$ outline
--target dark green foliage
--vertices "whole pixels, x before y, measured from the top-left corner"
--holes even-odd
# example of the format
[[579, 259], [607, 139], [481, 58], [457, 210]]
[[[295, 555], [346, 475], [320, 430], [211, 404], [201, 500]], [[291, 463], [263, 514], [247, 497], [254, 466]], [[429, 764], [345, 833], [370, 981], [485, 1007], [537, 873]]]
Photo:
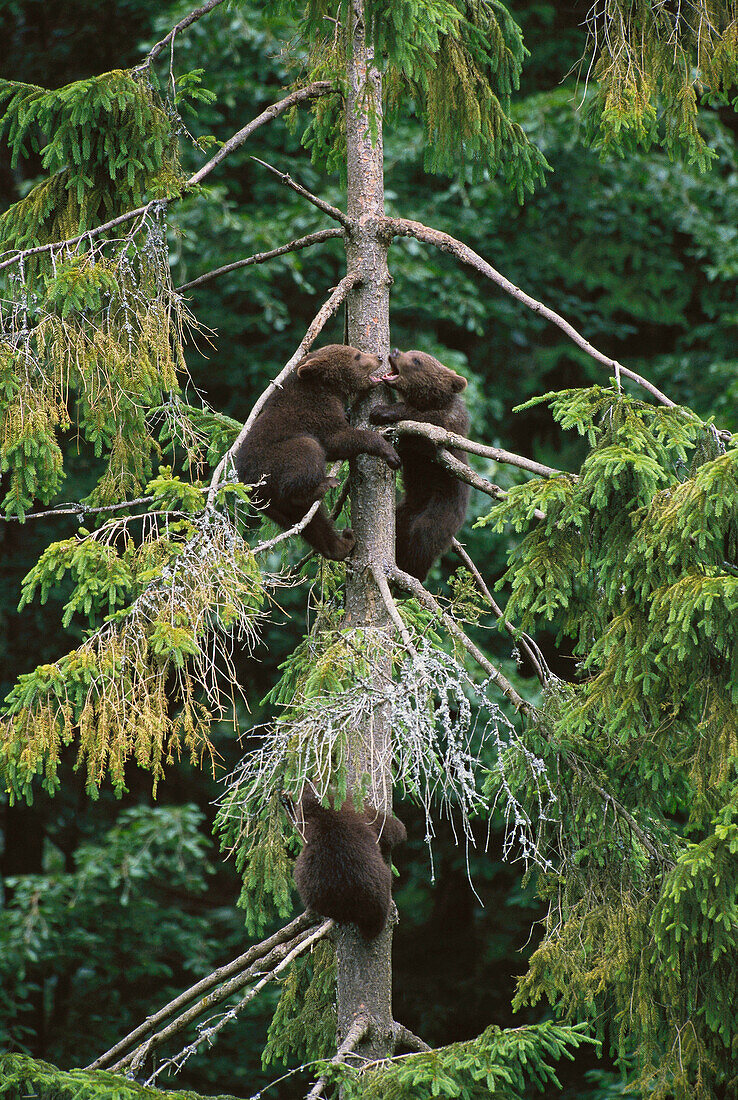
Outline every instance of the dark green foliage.
[[[209, 1100], [196, 1092], [177, 1090], [162, 1090], [139, 1085], [120, 1076], [102, 1071], [87, 1072], [82, 1070], [62, 1071], [46, 1062], [35, 1060], [24, 1055], [0, 1055], [0, 1097], [5, 1097], [9, 1100], [24, 1100], [31, 1097], [41, 1100], [164, 1100]], [[210, 1100], [238, 1100], [230, 1095], [222, 1094], [208, 1098]]]
[[262, 1057], [262, 1065], [266, 1067], [277, 1062], [298, 1059], [303, 1063], [330, 1057], [335, 1049], [336, 1023], [335, 994], [336, 968], [335, 950], [330, 942], [324, 939], [317, 944], [309, 955], [305, 955], [295, 961], [283, 983], [278, 1004], [270, 1025]]
[[591, 1042], [583, 1032], [582, 1026], [561, 1027], [548, 1022], [534, 1026], [504, 1030], [491, 1025], [475, 1040], [401, 1058], [377, 1068], [369, 1075], [362, 1076], [351, 1070], [341, 1067], [331, 1072], [331, 1078], [341, 1080], [344, 1095], [350, 1100], [428, 1100], [436, 1096], [457, 1098], [461, 1100], [481, 1100], [492, 1095], [503, 1100], [527, 1100], [533, 1090], [541, 1093], [550, 1085], [558, 1085], [557, 1074], [549, 1062], [572, 1057], [571, 1051], [584, 1042]]

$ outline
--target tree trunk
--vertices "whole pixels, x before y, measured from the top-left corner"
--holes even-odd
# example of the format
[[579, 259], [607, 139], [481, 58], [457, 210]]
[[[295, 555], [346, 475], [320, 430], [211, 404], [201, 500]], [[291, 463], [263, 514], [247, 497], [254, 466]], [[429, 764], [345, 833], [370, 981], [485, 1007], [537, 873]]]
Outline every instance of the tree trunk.
[[[380, 356], [386, 364], [389, 349], [389, 289], [391, 281], [387, 264], [388, 243], [379, 236], [379, 219], [384, 215], [381, 79], [367, 50], [362, 0], [352, 0], [349, 13], [346, 118], [347, 160], [347, 211], [356, 227], [347, 241], [347, 267], [360, 273], [361, 281], [349, 296], [347, 304], [349, 344]], [[352, 463], [350, 490], [352, 527], [358, 543], [347, 568], [345, 625], [391, 632], [391, 623], [370, 569], [371, 563], [394, 559], [394, 474], [382, 460], [362, 455]], [[337, 989], [338, 1041], [342, 1041], [358, 1014], [370, 1016], [371, 1030], [355, 1050], [364, 1057], [376, 1060], [392, 1053], [391, 964], [391, 921], [386, 928], [374, 941], [367, 941], [351, 926], [341, 926], [337, 939], [338, 971]], [[377, 705], [365, 729], [358, 730], [351, 770], [355, 774], [369, 773], [373, 801], [383, 812], [391, 810], [392, 798], [389, 759], [390, 722], [387, 708]], [[388, 646], [377, 646], [382, 656], [375, 661], [374, 676], [380, 687], [392, 672]], [[371, 396], [358, 411], [363, 418], [378, 398]]]

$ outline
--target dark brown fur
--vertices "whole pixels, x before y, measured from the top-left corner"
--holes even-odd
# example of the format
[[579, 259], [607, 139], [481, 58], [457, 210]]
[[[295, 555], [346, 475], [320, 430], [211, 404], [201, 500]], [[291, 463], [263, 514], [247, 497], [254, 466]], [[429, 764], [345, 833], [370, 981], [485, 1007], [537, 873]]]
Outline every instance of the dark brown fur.
[[[307, 354], [280, 388], [270, 396], [233, 458], [239, 479], [248, 484], [262, 482], [255, 494], [255, 503], [272, 519], [284, 528], [292, 527], [304, 516], [314, 502], [322, 499], [336, 481], [327, 476], [326, 462], [367, 453], [383, 458], [393, 470], [399, 468], [400, 460], [396, 451], [378, 432], [352, 427], [346, 415], [346, 404], [380, 383], [384, 374], [379, 357], [362, 353], [348, 345], [329, 345]], [[338, 533], [322, 504], [302, 533], [307, 542], [327, 558], [342, 560], [352, 551], [355, 540], [350, 528]]]
[[305, 791], [300, 803], [300, 818], [305, 844], [295, 863], [294, 874], [296, 886], [305, 907], [340, 922], [356, 924], [367, 939], [375, 938], [385, 926], [391, 899], [391, 871], [389, 865], [392, 847], [406, 840], [405, 826], [396, 818], [379, 815], [371, 806], [360, 813], [355, 810], [350, 797], [337, 809], [322, 805], [313, 791]]
[[[423, 581], [435, 560], [446, 550], [465, 519], [471, 491], [469, 486], [444, 469], [436, 460], [436, 446], [428, 440], [404, 435], [397, 444], [403, 467], [404, 494], [396, 512], [396, 560], [399, 568]], [[407, 419], [439, 426], [458, 435], [466, 436], [469, 428], [469, 415], [460, 394], [466, 386], [466, 380], [431, 356], [415, 349], [402, 353], [395, 349], [390, 356], [390, 363], [395, 373], [384, 378], [385, 382], [397, 390], [401, 400], [394, 404], [377, 406], [370, 415], [371, 423], [390, 424]], [[450, 454], [468, 465], [465, 452], [449, 447]]]

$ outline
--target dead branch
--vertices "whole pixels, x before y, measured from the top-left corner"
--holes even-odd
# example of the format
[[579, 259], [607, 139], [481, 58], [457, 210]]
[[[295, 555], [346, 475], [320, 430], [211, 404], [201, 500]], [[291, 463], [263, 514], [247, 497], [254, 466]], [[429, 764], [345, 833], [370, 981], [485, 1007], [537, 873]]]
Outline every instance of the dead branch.
[[[436, 461], [460, 480], [461, 480], [496, 500], [505, 501], [509, 493], [483, 477], [447, 450], [440, 448], [436, 455]], [[535, 508], [533, 514], [536, 519], [545, 519], [545, 514], [541, 509]]]
[[[257, 958], [248, 966], [240, 970], [214, 990], [206, 993], [193, 1004], [160, 1030], [154, 1032], [143, 1042], [108, 1068], [110, 1072], [119, 1072], [126, 1067], [137, 1068], [150, 1053], [173, 1035], [184, 1029], [205, 1011], [226, 1000], [261, 974], [261, 978], [211, 1031], [214, 1035], [228, 1018], [232, 1018], [271, 980], [284, 970], [291, 961], [324, 936], [333, 928], [334, 922], [327, 919], [319, 925], [305, 928], [290, 940], [277, 942], [271, 950]], [[196, 1047], [205, 1036], [201, 1035], [192, 1046]]]
[[152, 1015], [115, 1045], [86, 1067], [87, 1070], [102, 1068], [119, 1054], [175, 1012], [223, 981], [237, 974], [257, 960], [268, 954], [274, 947], [287, 941], [291, 941], [306, 929], [313, 927], [318, 923], [317, 919], [304, 912], [269, 938], [249, 948], [246, 952], [199, 981]]
[[452, 617], [442, 609], [437, 601], [418, 579], [398, 569], [396, 565], [387, 563], [385, 567], [388, 577], [416, 598], [443, 621], [446, 628], [467, 651], [506, 697], [512, 702], [516, 709], [528, 717], [533, 716], [534, 708], [522, 698], [510, 682], [486, 657], [458, 625]]
[[418, 655], [409, 632], [392, 597], [385, 575], [377, 565], [371, 564], [371, 570], [378, 587], [388, 613], [403, 640], [406, 648], [411, 655], [417, 659]]
[[184, 29], [219, 5], [224, 0], [208, 0], [203, 6], [192, 11], [183, 19], [161, 40], [154, 45], [147, 55], [145, 59], [134, 71], [139, 71], [149, 67], [167, 45], [173, 41], [179, 31]]
[[307, 352], [327, 321], [338, 309], [357, 280], [357, 275], [350, 271], [340, 282], [316, 315], [298, 347], [280, 373], [269, 384], [254, 405], [236, 440], [221, 459], [213, 474], [207, 500], [207, 507], [212, 505], [222, 474], [231, 458], [246, 437], [257, 416], [274, 390], [281, 387], [284, 381]]
[[[331, 1066], [341, 1064], [352, 1053], [369, 1031], [371, 1023], [369, 1016], [360, 1013], [354, 1020], [344, 1040], [340, 1045], [334, 1057], [329, 1061]], [[327, 1080], [327, 1075], [323, 1075], [317, 1081], [308, 1094], [305, 1100], [317, 1100], [323, 1093]]]
[[274, 174], [284, 183], [298, 194], [305, 198], [319, 209], [341, 223], [347, 229], [352, 229], [352, 221], [344, 212], [321, 199], [293, 180], [290, 175], [281, 172], [273, 166], [256, 157], [252, 157], [253, 160], [260, 164]]
[[455, 537], [452, 541], [452, 546], [474, 578], [477, 585], [491, 607], [498, 620], [502, 623], [508, 633], [525, 651], [534, 668], [539, 680], [543, 686], [548, 682], [549, 674], [544, 659], [539, 649], [528, 635], [521, 631], [516, 631], [515, 627], [506, 619], [501, 608], [496, 602], [475, 563], [466, 550]]
[[393, 1035], [395, 1046], [400, 1045], [407, 1047], [411, 1051], [424, 1053], [429, 1052], [432, 1048], [420, 1038], [413, 1033], [406, 1027], [394, 1021], [393, 1026]]
[[302, 237], [270, 251], [255, 254], [249, 257], [224, 266], [204, 274], [176, 288], [179, 293], [192, 289], [220, 276], [251, 265], [263, 263], [273, 258], [308, 247], [326, 240], [345, 236], [345, 230], [337, 228], [329, 228]]
[[[548, 478], [563, 475], [564, 471], [549, 467], [517, 454], [468, 439], [435, 425], [414, 421], [404, 420], [392, 425], [392, 431], [401, 434], [425, 437], [438, 446], [452, 447], [470, 453], [490, 458], [498, 462], [515, 466], [535, 475]], [[578, 480], [578, 474], [566, 474], [574, 480]]]
[[[203, 1027], [194, 1041], [161, 1064], [146, 1083], [150, 1084], [162, 1072], [171, 1065], [179, 1067], [194, 1053], [202, 1042], [210, 1043], [220, 1030], [235, 1018], [242, 1010], [270, 981], [274, 980], [298, 957], [327, 935], [333, 928], [335, 923], [331, 918], [322, 922], [315, 930], [301, 936], [275, 950], [284, 951], [291, 947], [287, 954], [252, 987], [237, 1004], [232, 1007], [210, 1027]], [[174, 1026], [178, 1021], [151, 1038], [134, 1052], [135, 1060], [128, 1057], [123, 1061], [131, 1064], [131, 1069], [137, 1068], [145, 1059], [152, 1048], [186, 1024], [189, 1020]], [[213, 1001], [201, 1003], [198, 1014], [209, 1006]], [[269, 962], [269, 955], [260, 960], [263, 965]], [[110, 1070], [114, 1072], [125, 1063], [121, 1062]]]
[[18, 522], [22, 523], [26, 521], [63, 515], [77, 515], [81, 519], [87, 516], [99, 513], [119, 511], [123, 509], [150, 503], [156, 498], [152, 495], [103, 506], [87, 506], [81, 503], [69, 503], [41, 512], [27, 514], [22, 517], [0, 514], [0, 519], [9, 522]]
[[187, 186], [195, 186], [231, 153], [242, 145], [255, 130], [306, 99], [319, 97], [335, 91], [334, 85], [329, 81], [316, 81], [294, 91], [282, 99], [266, 108], [263, 112], [225, 142], [218, 152], [187, 181]]
[[632, 380], [646, 390], [660, 403], [672, 408], [676, 404], [644, 377], [625, 367], [617, 361], [604, 355], [585, 339], [570, 323], [549, 307], [533, 298], [512, 283], [467, 245], [444, 232], [430, 228], [419, 222], [401, 218], [384, 218], [387, 231], [394, 236], [409, 236], [432, 245], [441, 250], [452, 254], [494, 282], [514, 298], [556, 325], [579, 347], [599, 363], [615, 373], [616, 379], [621, 375]]

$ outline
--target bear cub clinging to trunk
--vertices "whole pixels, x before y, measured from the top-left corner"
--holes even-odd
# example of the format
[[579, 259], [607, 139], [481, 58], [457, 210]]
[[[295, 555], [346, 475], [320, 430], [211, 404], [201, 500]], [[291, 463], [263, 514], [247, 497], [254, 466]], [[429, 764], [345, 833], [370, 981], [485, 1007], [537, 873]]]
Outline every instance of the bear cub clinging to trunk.
[[391, 900], [391, 870], [389, 864], [392, 848], [406, 839], [405, 826], [394, 816], [385, 817], [368, 804], [361, 813], [356, 811], [350, 797], [337, 809], [322, 805], [314, 791], [307, 789], [300, 800], [298, 820], [304, 839], [304, 846], [295, 863], [294, 879], [303, 904], [321, 915], [343, 922], [356, 924], [367, 939], [375, 938], [385, 926]]
[[[402, 436], [396, 445], [403, 466], [404, 495], [396, 511], [396, 561], [399, 568], [423, 581], [435, 560], [449, 547], [453, 538], [464, 522], [471, 492], [470, 486], [456, 478], [436, 461], [436, 446], [429, 440], [412, 436]], [[459, 395], [468, 384], [464, 378], [428, 354], [415, 350], [402, 353], [394, 348], [389, 358], [392, 370], [382, 381], [396, 389], [402, 400], [394, 404], [377, 406], [370, 414], [371, 423], [384, 425], [410, 420], [436, 425], [464, 437], [469, 431], [469, 416], [465, 405]], [[449, 447], [450, 453], [468, 466], [468, 461], [463, 451]]]
[[[346, 404], [380, 383], [387, 372], [378, 356], [363, 353], [350, 346], [332, 344], [313, 351], [303, 358], [294, 371], [269, 398], [234, 455], [235, 468], [240, 480], [248, 484], [260, 483], [255, 503], [272, 519], [285, 529], [300, 521], [315, 501], [321, 500], [337, 480], [327, 476], [326, 461], [350, 458], [365, 453], [381, 457], [394, 470], [400, 467], [400, 459], [393, 446], [376, 431], [352, 427], [346, 415]], [[338, 533], [322, 504], [302, 533], [303, 538], [326, 558], [341, 560], [346, 558], [356, 543], [350, 528]]]

